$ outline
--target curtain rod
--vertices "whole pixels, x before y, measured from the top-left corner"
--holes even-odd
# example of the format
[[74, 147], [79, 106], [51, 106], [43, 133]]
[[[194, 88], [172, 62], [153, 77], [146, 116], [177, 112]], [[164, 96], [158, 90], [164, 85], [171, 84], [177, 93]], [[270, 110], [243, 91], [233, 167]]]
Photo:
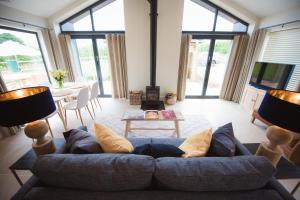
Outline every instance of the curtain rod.
[[285, 25], [293, 23], [300, 22], [300, 20], [294, 20], [296, 21], [292, 21], [288, 22], [275, 25], [267, 26], [269, 27], [262, 27], [265, 29], [271, 28], [279, 26], [283, 27]]
[[22, 24], [23, 26], [27, 25], [29, 26], [45, 29], [49, 29], [46, 27], [41, 26], [28, 23], [15, 20], [5, 18], [1, 17], [0, 18], [1, 20], [5, 20], [11, 22]]

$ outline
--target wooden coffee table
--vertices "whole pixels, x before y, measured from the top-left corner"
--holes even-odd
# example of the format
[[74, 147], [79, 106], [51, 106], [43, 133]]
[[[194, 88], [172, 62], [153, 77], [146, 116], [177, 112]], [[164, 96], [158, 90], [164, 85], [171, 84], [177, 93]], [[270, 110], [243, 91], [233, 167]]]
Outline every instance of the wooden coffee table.
[[[184, 121], [184, 118], [181, 112], [177, 112], [175, 111], [176, 118], [172, 119], [165, 119], [160, 115], [161, 116], [157, 119], [153, 119], [137, 118], [133, 117], [129, 115], [129, 111], [125, 112], [121, 120], [126, 122], [124, 135], [127, 139], [129, 131], [134, 130], [174, 130], [177, 138], [180, 138], [180, 130], [179, 121]], [[133, 121], [170, 121], [174, 122], [174, 128], [157, 128], [139, 127], [131, 127], [131, 122]], [[161, 112], [160, 110], [159, 113]]]

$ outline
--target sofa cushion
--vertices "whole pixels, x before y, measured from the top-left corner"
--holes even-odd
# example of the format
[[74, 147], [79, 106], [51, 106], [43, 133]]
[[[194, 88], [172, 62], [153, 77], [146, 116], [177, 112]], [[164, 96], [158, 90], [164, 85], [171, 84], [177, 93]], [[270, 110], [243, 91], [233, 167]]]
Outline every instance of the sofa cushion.
[[131, 143], [125, 138], [112, 131], [112, 130], [105, 126], [104, 125], [95, 123], [94, 125], [96, 138], [99, 143], [100, 143], [101, 147], [105, 153], [131, 153], [134, 149]]
[[205, 156], [207, 153], [209, 149], [211, 141], [212, 135], [212, 131], [213, 130], [209, 129], [196, 134], [191, 136], [186, 139], [178, 148], [185, 152], [185, 154], [183, 154], [183, 157], [187, 158], [194, 157], [198, 157]]
[[129, 141], [133, 146], [135, 149], [137, 146], [141, 146], [146, 144], [150, 144], [151, 142], [151, 138], [128, 138]]
[[183, 143], [185, 139], [181, 138], [148, 138], [150, 139], [152, 144], [167, 144], [172, 145], [178, 147]]
[[151, 181], [155, 165], [153, 157], [147, 156], [128, 154], [93, 154], [85, 155], [63, 154], [49, 154], [47, 155], [39, 156], [36, 161], [33, 167], [33, 173], [45, 184], [50, 186], [67, 188], [88, 190], [89, 191], [115, 191], [138, 190], [145, 189], [151, 185]]
[[272, 176], [274, 174], [275, 170], [271, 163], [264, 157], [252, 156], [238, 156], [234, 157], [220, 157], [216, 158], [210, 157], [182, 159], [184, 158], [160, 158], [156, 159], [156, 169], [154, 175], [157, 184], [160, 189], [165, 189], [187, 191], [227, 191], [250, 190], [260, 188], [264, 186]]
[[[69, 130], [65, 132], [63, 132], [63, 135], [66, 141], [67, 141], [69, 137], [71, 132], [73, 129]], [[79, 127], [75, 129], [79, 130], [82, 130], [88, 132], [87, 126], [79, 126]]]
[[185, 153], [177, 147], [167, 144], [147, 144], [140, 146], [136, 147], [132, 153], [134, 154], [145, 155], [151, 156], [155, 158], [164, 157], [181, 157], [182, 153], [183, 154]]
[[234, 134], [233, 130], [232, 123], [229, 123], [225, 125], [221, 127], [220, 127], [213, 133], [210, 148], [208, 154], [208, 156], [221, 156], [225, 157], [234, 156], [235, 154], [236, 145], [234, 141]]
[[86, 128], [82, 127], [78, 129], [72, 129], [68, 131], [63, 133], [64, 136], [66, 140], [66, 152], [68, 152], [76, 154], [80, 154], [99, 153], [103, 153], [103, 151], [93, 135], [84, 130], [88, 130]]

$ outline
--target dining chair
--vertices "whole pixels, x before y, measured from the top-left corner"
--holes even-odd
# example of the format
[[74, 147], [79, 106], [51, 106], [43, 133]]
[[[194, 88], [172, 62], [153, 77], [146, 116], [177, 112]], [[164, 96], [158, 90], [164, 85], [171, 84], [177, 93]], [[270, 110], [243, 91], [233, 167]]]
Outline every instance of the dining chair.
[[[81, 113], [81, 109], [85, 107], [88, 111], [92, 119], [94, 119], [91, 113], [88, 105], [89, 97], [89, 89], [90, 88], [86, 87], [81, 89], [80, 90], [76, 99], [77, 100], [74, 100], [65, 104], [63, 107], [65, 116], [65, 122], [67, 127], [67, 110], [73, 110], [76, 112], [76, 116], [77, 116], [79, 115], [82, 125], [84, 125]], [[78, 115], [77, 114], [78, 111]]]
[[97, 107], [97, 102], [99, 106], [102, 111], [102, 108], [98, 98], [99, 90], [99, 86], [98, 82], [94, 82], [92, 85], [90, 93], [90, 98], [89, 100], [91, 104], [94, 115], [95, 117], [95, 112], [93, 104], [94, 101], [95, 107]]

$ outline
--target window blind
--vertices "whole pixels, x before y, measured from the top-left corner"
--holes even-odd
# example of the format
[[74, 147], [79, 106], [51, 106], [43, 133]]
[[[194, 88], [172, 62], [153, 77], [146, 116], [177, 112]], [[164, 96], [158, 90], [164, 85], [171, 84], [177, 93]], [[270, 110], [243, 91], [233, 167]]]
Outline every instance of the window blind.
[[266, 42], [261, 59], [264, 62], [282, 63], [287, 64], [296, 64], [295, 68], [290, 78], [287, 86], [287, 90], [291, 90], [296, 91], [299, 89], [300, 83], [300, 28], [293, 28], [295, 29], [284, 30], [273, 32], [269, 32], [267, 35]]

